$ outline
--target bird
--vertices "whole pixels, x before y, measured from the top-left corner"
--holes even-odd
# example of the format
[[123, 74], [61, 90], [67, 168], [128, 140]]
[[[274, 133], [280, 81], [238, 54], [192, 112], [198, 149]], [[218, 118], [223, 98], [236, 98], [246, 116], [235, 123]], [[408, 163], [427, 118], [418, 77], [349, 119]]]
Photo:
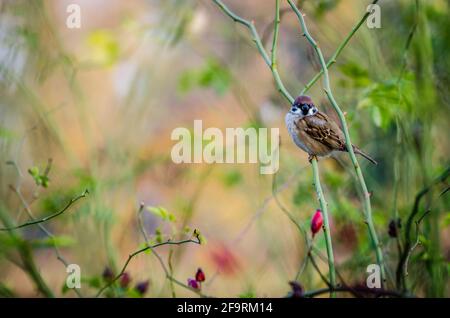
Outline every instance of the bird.
[[[294, 143], [300, 148], [309, 154], [309, 161], [318, 156], [322, 157], [326, 157], [336, 152], [348, 152], [344, 135], [339, 126], [324, 113], [319, 111], [309, 96], [301, 95], [296, 98], [285, 118], [285, 122], [289, 133]], [[352, 145], [354, 153], [360, 155], [372, 163], [376, 165], [376, 161], [356, 146]]]

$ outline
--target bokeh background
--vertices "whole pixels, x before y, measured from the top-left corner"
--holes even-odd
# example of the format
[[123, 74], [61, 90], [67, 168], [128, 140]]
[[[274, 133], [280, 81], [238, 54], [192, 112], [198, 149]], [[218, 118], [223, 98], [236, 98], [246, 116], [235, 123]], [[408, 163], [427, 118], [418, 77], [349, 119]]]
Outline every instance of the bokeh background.
[[[281, 297], [287, 294], [305, 258], [306, 242], [286, 211], [307, 228], [318, 206], [307, 156], [293, 145], [284, 126], [284, 116], [290, 105], [277, 93], [271, 74], [250, 39], [248, 30], [230, 20], [210, 1], [31, 0], [0, 0], [0, 207], [3, 224], [30, 220], [16, 187], [36, 217], [43, 217], [61, 209], [70, 199], [88, 189], [91, 194], [75, 203], [68, 211], [44, 225], [56, 236], [53, 242], [37, 226], [14, 231], [15, 239], [7, 232], [0, 232], [0, 283], [2, 295], [41, 297], [35, 279], [24, 264], [23, 251], [27, 250], [42, 278], [57, 296], [76, 297], [75, 293], [64, 289], [67, 272], [52, 249], [55, 241], [66, 261], [81, 266], [83, 296], [94, 296], [102, 282], [105, 267], [117, 274], [130, 253], [144, 245], [137, 218], [140, 201], [147, 205], [143, 212], [144, 227], [152, 241], [189, 238], [194, 228], [200, 230], [207, 244], [198, 245], [162, 246], [158, 251], [177, 279], [185, 283], [201, 266], [207, 277], [201, 288], [206, 295], [232, 297]], [[449, 135], [450, 6], [448, 1], [381, 1], [381, 28], [369, 29], [364, 23], [329, 71], [335, 96], [346, 114], [353, 142], [378, 159], [378, 167], [360, 160], [372, 196], [374, 219], [389, 268], [389, 286], [395, 289], [395, 269], [398, 261], [397, 240], [388, 235], [389, 222], [398, 217], [405, 223], [417, 193], [449, 166]], [[179, 127], [193, 128], [193, 119], [203, 119], [203, 127], [279, 127], [281, 132], [280, 169], [276, 176], [260, 175], [258, 164], [174, 164], [170, 158], [172, 129]], [[333, 243], [339, 272], [348, 284], [364, 284], [367, 266], [376, 261], [363, 220], [359, 189], [346, 154], [319, 161], [325, 194], [329, 204]], [[423, 201], [420, 212], [431, 209], [421, 224], [421, 245], [412, 253], [408, 282], [414, 295], [449, 297], [450, 205], [444, 184], [436, 185]], [[312, 34], [328, 59], [366, 10], [369, 1], [299, 1]], [[285, 0], [281, 2], [282, 18], [279, 41], [279, 71], [288, 90], [295, 96], [320, 69], [316, 56], [302, 34], [298, 21]], [[134, 284], [149, 280], [148, 297], [171, 297], [171, 288], [157, 259], [150, 253], [137, 256], [126, 269]], [[253, 21], [270, 51], [274, 1], [252, 0], [229, 0], [224, 2], [241, 16]], [[312, 266], [306, 266], [297, 279], [306, 290], [326, 287]], [[321, 109], [335, 117], [320, 80], [309, 92]], [[81, 6], [81, 29], [66, 28], [67, 6], [74, 3]], [[176, 296], [196, 296], [192, 291], [175, 285]], [[314, 244], [325, 254], [323, 235], [317, 235]], [[108, 296], [137, 296], [115, 288]], [[327, 264], [318, 258], [318, 265], [326, 275]], [[273, 189], [285, 210], [275, 201]]]

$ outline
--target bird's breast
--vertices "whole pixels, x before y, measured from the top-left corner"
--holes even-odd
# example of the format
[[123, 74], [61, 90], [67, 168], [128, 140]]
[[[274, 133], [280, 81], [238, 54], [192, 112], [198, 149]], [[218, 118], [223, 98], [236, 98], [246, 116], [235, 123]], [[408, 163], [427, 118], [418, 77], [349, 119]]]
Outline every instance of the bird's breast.
[[307, 146], [300, 137], [301, 133], [294, 121], [298, 118], [290, 113], [287, 113], [285, 119], [286, 126], [291, 137], [294, 142], [297, 146], [303, 150], [308, 153], [311, 153], [310, 149]]

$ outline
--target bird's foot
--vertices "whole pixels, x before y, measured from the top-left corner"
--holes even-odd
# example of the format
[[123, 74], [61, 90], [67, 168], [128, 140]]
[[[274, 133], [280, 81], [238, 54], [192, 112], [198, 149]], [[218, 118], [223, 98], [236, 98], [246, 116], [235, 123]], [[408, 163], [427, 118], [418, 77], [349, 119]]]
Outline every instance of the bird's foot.
[[317, 160], [317, 156], [312, 154], [309, 154], [308, 159], [309, 162], [312, 163], [312, 160], [315, 159]]

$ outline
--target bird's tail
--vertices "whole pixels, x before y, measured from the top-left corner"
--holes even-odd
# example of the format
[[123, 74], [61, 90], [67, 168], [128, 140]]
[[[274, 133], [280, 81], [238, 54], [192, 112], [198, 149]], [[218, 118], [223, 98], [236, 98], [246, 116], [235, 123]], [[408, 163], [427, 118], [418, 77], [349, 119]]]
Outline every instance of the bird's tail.
[[376, 165], [378, 164], [377, 161], [376, 161], [367, 154], [357, 147], [355, 146], [353, 146], [354, 151], [355, 153], [360, 155], [371, 162], [372, 163]]

